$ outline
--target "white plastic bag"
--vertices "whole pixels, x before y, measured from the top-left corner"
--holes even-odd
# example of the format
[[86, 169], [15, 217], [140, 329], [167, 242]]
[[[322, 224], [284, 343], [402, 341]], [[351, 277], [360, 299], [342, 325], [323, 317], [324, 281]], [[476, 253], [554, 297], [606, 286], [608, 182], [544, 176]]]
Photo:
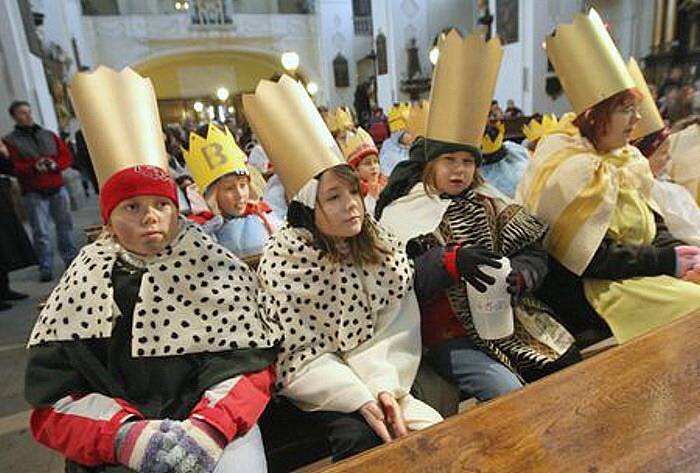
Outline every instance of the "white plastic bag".
[[469, 284], [466, 285], [469, 305], [475, 329], [482, 338], [488, 340], [500, 339], [512, 335], [514, 330], [513, 311], [511, 304], [511, 296], [507, 291], [508, 285], [506, 279], [511, 270], [510, 261], [504, 257], [499, 260], [502, 268], [498, 269], [485, 265], [478, 266], [481, 271], [495, 278], [494, 284], [488, 286], [485, 292], [481, 293]]

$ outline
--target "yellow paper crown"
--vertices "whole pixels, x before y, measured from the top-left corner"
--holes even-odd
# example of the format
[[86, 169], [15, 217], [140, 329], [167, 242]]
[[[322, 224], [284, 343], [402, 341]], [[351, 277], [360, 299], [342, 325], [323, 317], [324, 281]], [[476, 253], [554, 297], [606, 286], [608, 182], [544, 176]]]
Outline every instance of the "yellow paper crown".
[[195, 132], [191, 132], [189, 138], [189, 150], [182, 150], [184, 158], [195, 182], [202, 193], [206, 193], [211, 184], [223, 176], [229, 174], [245, 175], [249, 174], [246, 164], [247, 159], [245, 154], [241, 151], [227, 127], [222, 131], [214, 124], [209, 123], [206, 139]]
[[571, 24], [558, 25], [554, 34], [546, 38], [547, 53], [574, 111], [578, 115], [600, 102], [622, 91], [636, 87], [620, 54], [596, 10], [592, 8], [587, 15], [578, 13]]
[[346, 107], [339, 107], [333, 111], [329, 111], [326, 117], [326, 123], [329, 130], [333, 133], [343, 130], [352, 130], [354, 127], [354, 121], [351, 112]]
[[491, 154], [501, 149], [502, 148], [505, 135], [505, 126], [503, 122], [500, 121], [495, 125], [498, 129], [498, 133], [495, 139], [492, 140], [488, 133], [484, 132], [481, 147], [483, 154]]
[[428, 117], [430, 108], [430, 103], [426, 100], [424, 100], [419, 103], [415, 103], [411, 105], [406, 125], [406, 130], [414, 137], [421, 136], [425, 137], [427, 128]]
[[340, 147], [343, 154], [349, 163], [358, 157], [365, 155], [371, 152], [378, 153], [377, 149], [373, 139], [362, 127], [358, 127], [355, 132], [349, 131], [348, 132], [344, 140], [341, 140]]
[[409, 104], [405, 103], [399, 103], [399, 104], [392, 106], [388, 113], [388, 120], [389, 126], [391, 133], [402, 130], [406, 128], [406, 124], [411, 108]]
[[485, 42], [479, 34], [474, 33], [464, 39], [454, 28], [445, 37], [440, 39], [438, 46], [440, 54], [434, 73], [430, 98], [430, 109], [426, 137], [430, 139], [446, 142], [480, 146], [492, 99], [503, 53], [500, 41], [497, 37]]
[[294, 196], [311, 179], [326, 169], [345, 162], [337, 144], [303, 86], [287, 75], [283, 75], [277, 83], [265, 80], [260, 81], [254, 94], [243, 95], [244, 112], [254, 132], [260, 141], [282, 182], [288, 194]]
[[541, 122], [534, 118], [527, 124], [522, 127], [522, 131], [529, 143], [534, 143], [540, 139], [545, 135], [550, 133], [557, 129], [558, 125], [558, 121], [556, 115], [552, 114], [545, 114], [543, 117]]
[[636, 140], [652, 133], [656, 132], [665, 128], [665, 124], [658, 109], [641, 70], [637, 62], [634, 58], [630, 58], [627, 65], [630, 74], [635, 83], [637, 88], [642, 95], [642, 99], [638, 106], [639, 111], [641, 118], [639, 122], [636, 126], [630, 138], [632, 140]]
[[84, 72], [76, 73], [70, 85], [70, 96], [86, 141], [98, 180], [101, 186], [114, 174], [124, 169], [139, 165], [154, 165], [168, 171], [168, 164], [163, 135], [156, 99], [150, 79], [145, 79], [128, 67], [119, 72], [101, 65], [93, 72]]

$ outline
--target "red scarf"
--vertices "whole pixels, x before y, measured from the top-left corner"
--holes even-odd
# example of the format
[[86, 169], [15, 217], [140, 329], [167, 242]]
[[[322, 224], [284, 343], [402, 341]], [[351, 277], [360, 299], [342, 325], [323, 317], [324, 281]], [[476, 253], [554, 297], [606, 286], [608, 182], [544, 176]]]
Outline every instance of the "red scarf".
[[264, 225], [266, 229], [270, 235], [276, 230], [269, 220], [265, 214], [270, 213], [272, 210], [270, 206], [266, 203], [261, 201], [259, 202], [248, 202], [242, 216], [256, 215], [262, 220]]

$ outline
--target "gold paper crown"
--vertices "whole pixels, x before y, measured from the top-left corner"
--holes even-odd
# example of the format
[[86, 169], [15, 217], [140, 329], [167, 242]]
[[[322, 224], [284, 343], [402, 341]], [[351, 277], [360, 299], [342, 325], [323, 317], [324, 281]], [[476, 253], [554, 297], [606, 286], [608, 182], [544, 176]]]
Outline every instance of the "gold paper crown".
[[365, 155], [371, 152], [378, 153], [377, 149], [373, 139], [363, 128], [358, 127], [356, 132], [349, 131], [344, 140], [341, 141], [340, 146], [342, 153], [349, 163], [361, 155]]
[[422, 102], [412, 104], [410, 110], [407, 120], [406, 130], [414, 137], [421, 136], [425, 137], [427, 128], [428, 118], [430, 107], [430, 103], [426, 100], [420, 101]]
[[104, 184], [112, 175], [124, 169], [139, 165], [154, 165], [168, 171], [168, 164], [163, 135], [156, 99], [150, 79], [145, 79], [128, 67], [119, 72], [101, 65], [93, 72], [84, 72], [76, 73], [70, 85], [70, 96], [85, 138], [100, 186]]
[[227, 127], [222, 131], [214, 124], [209, 123], [206, 139], [195, 132], [191, 132], [189, 138], [189, 150], [182, 150], [185, 160], [200, 191], [205, 194], [211, 184], [221, 177], [228, 174], [247, 175], [249, 174], [246, 164], [247, 159], [245, 154], [241, 151]]
[[260, 141], [281, 180], [288, 194], [294, 196], [312, 178], [328, 168], [345, 163], [339, 148], [303, 86], [287, 75], [283, 75], [277, 83], [265, 80], [260, 81], [254, 94], [243, 95], [244, 112], [254, 132]]
[[557, 129], [558, 125], [558, 121], [556, 115], [552, 114], [545, 114], [540, 122], [533, 118], [530, 122], [522, 127], [522, 131], [529, 143], [533, 143]]
[[388, 113], [388, 120], [389, 126], [391, 133], [405, 129], [411, 107], [408, 103], [400, 103], [391, 107]]
[[492, 140], [488, 133], [484, 132], [481, 147], [483, 154], [491, 154], [501, 149], [502, 148], [505, 135], [505, 126], [503, 122], [499, 121], [495, 126], [497, 127], [498, 131], [496, 138]]
[[339, 107], [333, 111], [329, 111], [326, 117], [326, 123], [329, 130], [333, 133], [343, 130], [352, 130], [354, 127], [354, 121], [351, 112], [346, 107]]
[[578, 115], [600, 102], [622, 91], [636, 87], [622, 58], [596, 10], [592, 8], [587, 15], [577, 14], [572, 23], [557, 26], [555, 33], [546, 39], [547, 53], [574, 111]]
[[632, 140], [636, 140], [652, 133], [656, 132], [666, 127], [649, 89], [648, 85], [638, 64], [634, 58], [630, 58], [627, 65], [629, 72], [639, 91], [642, 95], [642, 99], [638, 106], [641, 117], [630, 138]]
[[453, 143], [465, 144], [480, 147], [503, 53], [500, 41], [497, 37], [485, 42], [479, 34], [474, 33], [464, 39], [454, 28], [438, 44], [440, 55], [434, 72], [430, 98], [430, 109], [426, 137], [430, 139]]

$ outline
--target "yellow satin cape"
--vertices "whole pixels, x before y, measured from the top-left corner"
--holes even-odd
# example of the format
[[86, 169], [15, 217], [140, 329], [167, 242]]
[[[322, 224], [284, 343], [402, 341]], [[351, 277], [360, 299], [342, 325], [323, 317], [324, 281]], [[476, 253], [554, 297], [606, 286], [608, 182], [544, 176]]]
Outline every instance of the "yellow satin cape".
[[[656, 208], [650, 197], [653, 184], [653, 178], [646, 160], [635, 148], [629, 145], [606, 154], [598, 153], [586, 139], [575, 133], [559, 133], [547, 136], [537, 149], [530, 168], [521, 182], [516, 197], [536, 216], [548, 222], [551, 227], [545, 242], [547, 249], [565, 266], [578, 275], [582, 274], [605, 236], [621, 244], [649, 245], [657, 232], [651, 207]], [[668, 276], [657, 276], [619, 280], [583, 279], [586, 299], [608, 324], [617, 340], [622, 343], [700, 308], [700, 286]]]

